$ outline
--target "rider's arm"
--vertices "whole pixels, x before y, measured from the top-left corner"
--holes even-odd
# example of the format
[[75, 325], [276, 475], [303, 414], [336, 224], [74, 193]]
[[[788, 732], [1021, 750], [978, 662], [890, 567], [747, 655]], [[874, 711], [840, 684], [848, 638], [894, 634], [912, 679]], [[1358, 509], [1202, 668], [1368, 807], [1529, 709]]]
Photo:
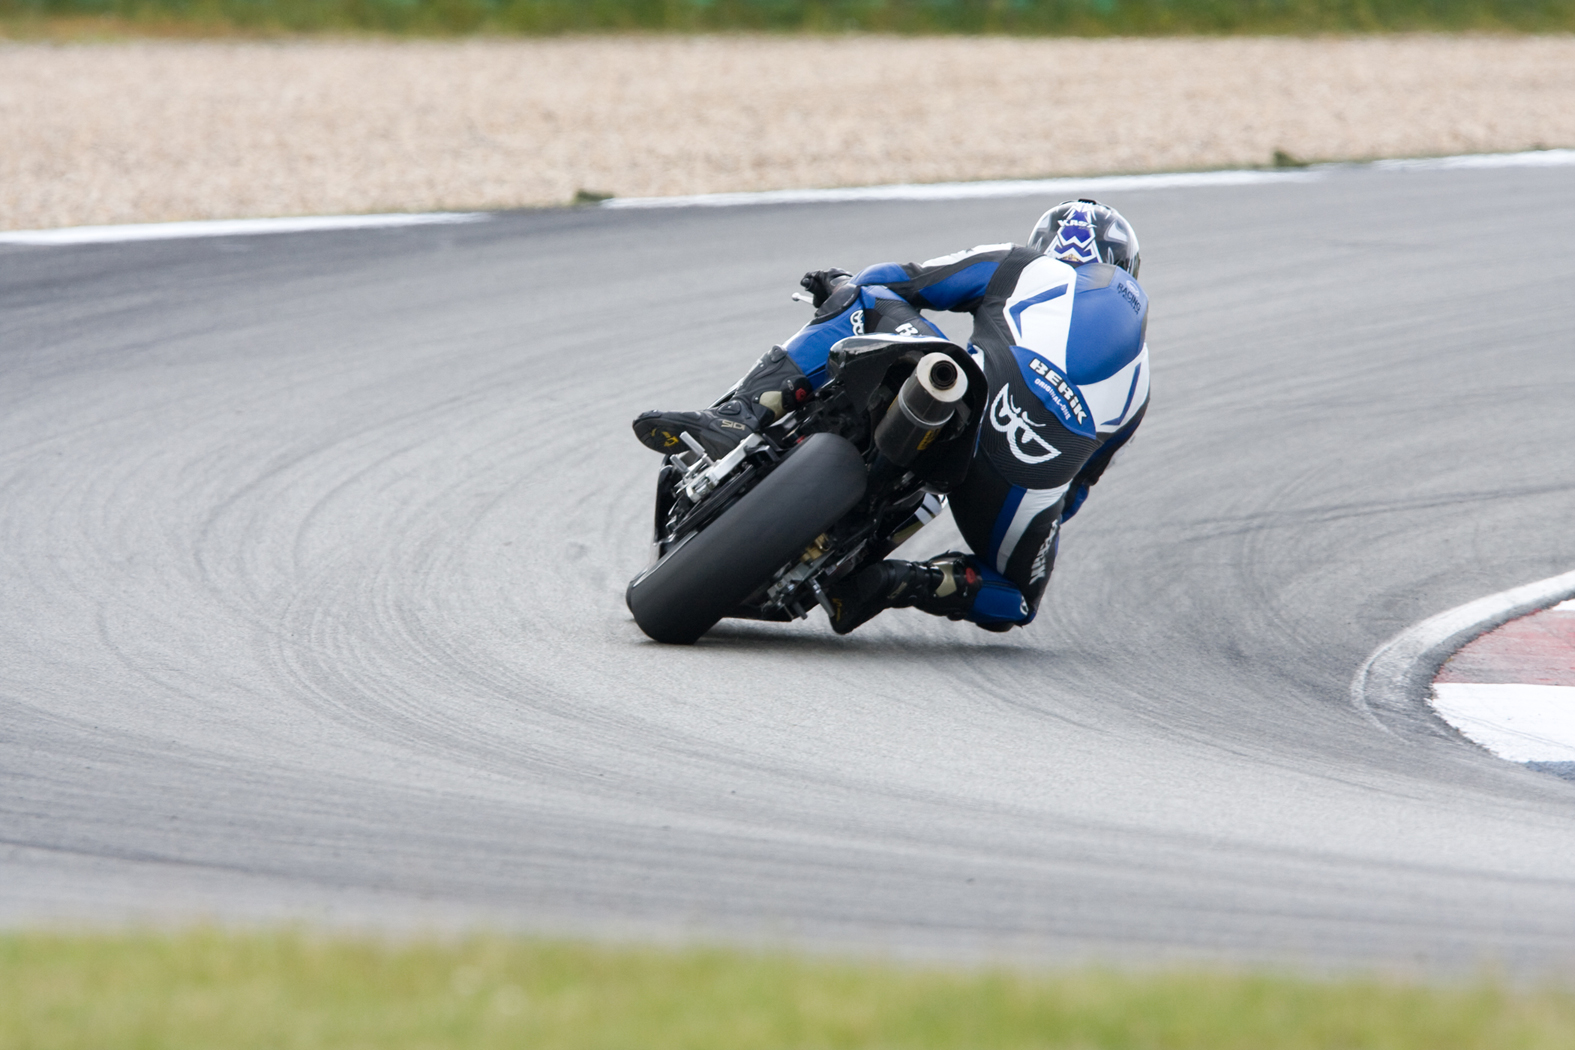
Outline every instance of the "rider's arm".
[[1147, 398], [1132, 415], [1128, 422], [1104, 441], [1076, 475], [1069, 489], [1061, 519], [1063, 523], [1074, 516], [1088, 496], [1090, 487], [1098, 482], [1118, 451], [1128, 443], [1135, 433], [1146, 412]]
[[[1091, 486], [1098, 482], [1118, 451], [1130, 441], [1144, 418], [1149, 401], [1148, 362], [1148, 349], [1145, 342], [1131, 370], [1132, 376], [1123, 408], [1114, 418], [1098, 422], [1098, 434], [1103, 440], [1072, 481], [1061, 520], [1065, 521], [1074, 516], [1087, 497]], [[1113, 380], [1119, 381], [1124, 377], [1119, 373]]]
[[970, 313], [976, 309], [999, 265], [1013, 246], [1008, 243], [982, 246], [916, 264], [881, 263], [866, 268], [853, 278], [855, 285], [884, 285], [916, 308]]
[[[850, 281], [841, 281], [836, 270], [815, 271], [805, 275], [804, 287], [816, 297], [817, 312], [809, 323], [783, 345], [785, 350], [816, 388], [826, 381], [826, 357], [831, 346], [840, 339], [877, 330], [902, 331], [901, 325], [878, 328], [869, 324], [868, 310], [890, 317], [895, 312], [881, 307], [882, 300], [895, 301], [916, 309], [971, 312], [976, 308], [997, 268], [1013, 245], [988, 245], [917, 264], [884, 263], [869, 267]], [[923, 318], [910, 311], [911, 323], [920, 331], [936, 331]]]

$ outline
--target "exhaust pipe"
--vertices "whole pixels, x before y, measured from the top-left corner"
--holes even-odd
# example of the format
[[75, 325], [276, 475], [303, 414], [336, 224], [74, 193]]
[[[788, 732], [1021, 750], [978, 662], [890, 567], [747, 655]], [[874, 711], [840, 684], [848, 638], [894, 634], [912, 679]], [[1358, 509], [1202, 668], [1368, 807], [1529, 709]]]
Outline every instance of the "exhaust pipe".
[[956, 405], [967, 392], [968, 378], [946, 353], [932, 352], [921, 359], [911, 376], [905, 381], [875, 431], [874, 441], [881, 454], [893, 463], [905, 467], [932, 443], [941, 430], [953, 417]]

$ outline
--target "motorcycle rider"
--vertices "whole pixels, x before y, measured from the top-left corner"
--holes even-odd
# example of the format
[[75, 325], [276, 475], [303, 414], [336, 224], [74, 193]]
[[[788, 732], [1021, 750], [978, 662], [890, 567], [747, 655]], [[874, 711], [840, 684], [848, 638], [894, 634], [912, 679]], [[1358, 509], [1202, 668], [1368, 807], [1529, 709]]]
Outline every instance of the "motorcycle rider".
[[955, 521], [973, 553], [949, 552], [924, 562], [892, 559], [877, 563], [830, 588], [833, 629], [844, 635], [887, 608], [912, 607], [1000, 632], [1032, 621], [1053, 569], [1061, 525], [1076, 513], [1117, 452], [1135, 434], [1148, 405], [1147, 296], [1138, 284], [1139, 245], [1132, 227], [1116, 210], [1089, 198], [1052, 207], [1037, 222], [1026, 245], [993, 243], [916, 264], [880, 263], [852, 276], [840, 268], [810, 272], [801, 280], [817, 309], [814, 318], [781, 347], [774, 347], [714, 406], [698, 412], [646, 412], [632, 424], [639, 440], [659, 452], [682, 448], [679, 432], [688, 432], [715, 458], [787, 413], [825, 382], [829, 350], [841, 338], [872, 333], [940, 336], [919, 309], [970, 313], [975, 322], [968, 348], [988, 379], [988, 405], [968, 475], [949, 496]]

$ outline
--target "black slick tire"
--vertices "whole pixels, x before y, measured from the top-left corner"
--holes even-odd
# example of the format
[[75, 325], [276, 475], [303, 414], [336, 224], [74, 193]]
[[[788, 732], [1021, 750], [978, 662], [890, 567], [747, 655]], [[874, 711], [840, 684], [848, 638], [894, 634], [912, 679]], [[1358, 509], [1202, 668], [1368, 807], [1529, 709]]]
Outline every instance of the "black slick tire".
[[703, 531], [687, 539], [629, 584], [625, 600], [641, 630], [658, 642], [690, 645], [740, 604], [784, 564], [856, 505], [866, 492], [867, 472], [856, 446], [840, 436], [822, 433], [807, 438], [767, 477]]

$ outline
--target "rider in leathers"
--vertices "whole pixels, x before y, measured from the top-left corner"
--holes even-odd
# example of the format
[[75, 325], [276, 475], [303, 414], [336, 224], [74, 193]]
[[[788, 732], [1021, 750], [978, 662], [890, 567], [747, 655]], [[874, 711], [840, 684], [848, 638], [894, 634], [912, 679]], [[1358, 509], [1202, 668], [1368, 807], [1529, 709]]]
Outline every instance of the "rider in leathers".
[[778, 418], [826, 381], [829, 349], [847, 336], [876, 333], [940, 335], [918, 309], [971, 313], [975, 322], [968, 348], [989, 381], [988, 398], [978, 446], [965, 481], [949, 495], [954, 517], [972, 553], [951, 552], [922, 563], [887, 559], [831, 587], [834, 630], [847, 633], [888, 607], [912, 607], [1000, 632], [1032, 621], [1053, 569], [1061, 525], [1075, 514], [1114, 456], [1139, 427], [1148, 403], [1147, 298], [1137, 281], [1139, 245], [1130, 224], [1114, 209], [1087, 199], [1060, 204], [1040, 218], [1027, 245], [987, 245], [917, 264], [878, 263], [851, 277], [843, 270], [814, 271], [803, 278], [818, 312], [785, 346], [775, 347], [714, 407], [698, 412], [647, 412], [634, 421], [639, 440], [660, 452], [682, 447], [677, 432], [686, 431], [716, 457]]

